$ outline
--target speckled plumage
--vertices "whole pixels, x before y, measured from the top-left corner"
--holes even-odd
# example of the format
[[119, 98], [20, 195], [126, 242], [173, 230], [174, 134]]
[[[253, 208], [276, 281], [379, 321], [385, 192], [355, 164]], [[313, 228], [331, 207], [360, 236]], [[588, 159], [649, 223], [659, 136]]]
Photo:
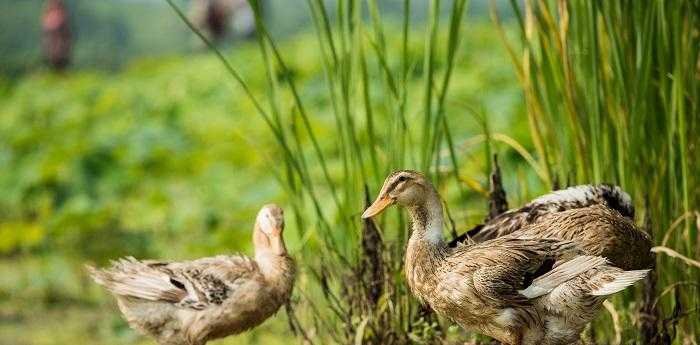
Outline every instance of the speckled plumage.
[[202, 345], [211, 340], [242, 332], [258, 325], [276, 312], [289, 298], [293, 287], [295, 268], [293, 261], [287, 254], [281, 235], [283, 225], [282, 210], [273, 205], [267, 205], [259, 213], [254, 232], [255, 259], [237, 255], [222, 255], [189, 261], [172, 262], [140, 261], [130, 257], [116, 261], [107, 269], [88, 268], [94, 280], [115, 295], [120, 309], [131, 326], [143, 334], [154, 338], [162, 345]]
[[471, 243], [450, 247], [441, 238], [443, 217], [440, 199], [432, 185], [419, 173], [411, 171], [399, 171], [388, 177], [376, 201], [364, 212], [363, 217], [374, 216], [390, 205], [396, 203], [408, 209], [412, 224], [412, 233], [407, 246], [404, 263], [407, 282], [413, 294], [428, 304], [438, 313], [451, 319], [463, 327], [495, 338], [506, 344], [564, 345], [576, 342], [583, 327], [596, 315], [605, 296], [621, 290], [643, 277], [647, 271], [624, 271], [611, 265], [603, 257], [585, 254], [574, 242], [556, 238], [520, 237], [508, 235], [479, 243]]
[[481, 242], [506, 235], [528, 238], [555, 238], [574, 241], [587, 255], [599, 255], [606, 258], [615, 266], [625, 270], [633, 270], [651, 268], [654, 258], [651, 251], [652, 243], [648, 235], [637, 228], [633, 222], [634, 210], [630, 197], [617, 186], [603, 185], [581, 185], [543, 195], [522, 207], [508, 211], [488, 221], [467, 234], [474, 242]]

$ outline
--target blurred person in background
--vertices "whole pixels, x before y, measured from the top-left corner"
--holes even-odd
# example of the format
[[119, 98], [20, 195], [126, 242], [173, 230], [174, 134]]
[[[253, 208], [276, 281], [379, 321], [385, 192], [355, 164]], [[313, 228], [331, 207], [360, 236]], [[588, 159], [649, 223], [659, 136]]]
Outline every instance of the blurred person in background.
[[71, 56], [72, 44], [72, 40], [70, 28], [68, 11], [63, 0], [47, 0], [45, 6], [42, 18], [42, 46], [45, 59], [51, 68], [55, 70], [63, 70], [69, 65]]
[[249, 3], [245, 0], [194, 0], [192, 5], [190, 18], [197, 28], [208, 36], [212, 40], [216, 42], [222, 41], [231, 30], [237, 35], [246, 38], [252, 37], [255, 32], [255, 24], [254, 13]]

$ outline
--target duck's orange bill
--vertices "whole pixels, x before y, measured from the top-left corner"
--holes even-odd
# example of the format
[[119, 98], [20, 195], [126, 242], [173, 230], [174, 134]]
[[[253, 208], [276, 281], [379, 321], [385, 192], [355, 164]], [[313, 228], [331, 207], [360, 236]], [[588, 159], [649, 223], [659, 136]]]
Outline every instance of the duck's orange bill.
[[382, 197], [384, 198], [379, 198], [371, 205], [366, 209], [362, 215], [362, 218], [369, 218], [374, 216], [380, 213], [389, 206], [393, 204], [394, 200], [388, 197]]

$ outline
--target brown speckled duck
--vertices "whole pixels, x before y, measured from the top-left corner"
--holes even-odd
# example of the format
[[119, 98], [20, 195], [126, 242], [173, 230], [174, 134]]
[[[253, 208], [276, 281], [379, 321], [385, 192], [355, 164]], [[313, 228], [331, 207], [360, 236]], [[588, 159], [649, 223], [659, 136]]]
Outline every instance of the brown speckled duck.
[[628, 194], [616, 186], [604, 185], [582, 185], [560, 190], [541, 196], [520, 208], [507, 211], [470, 230], [452, 242], [452, 246], [464, 241], [468, 235], [474, 242], [482, 242], [506, 235], [511, 235], [523, 238], [553, 238], [572, 241], [587, 254], [603, 256], [615, 266], [627, 270], [647, 269], [653, 266], [654, 257], [651, 251], [652, 243], [648, 235], [637, 228], [633, 222], [634, 216], [634, 207]]
[[258, 213], [253, 234], [255, 259], [237, 255], [222, 255], [189, 261], [172, 262], [140, 261], [133, 258], [120, 259], [107, 269], [88, 268], [94, 280], [104, 287], [116, 297], [120, 309], [131, 326], [143, 334], [154, 338], [162, 345], [204, 345], [207, 341], [242, 332], [258, 325], [271, 316], [289, 299], [293, 286], [295, 274], [294, 262], [287, 252], [282, 235], [284, 220], [282, 209], [275, 205], [266, 205]]
[[443, 213], [440, 197], [430, 182], [419, 172], [405, 170], [392, 173], [386, 180], [376, 200], [363, 214], [364, 218], [375, 216], [394, 203], [408, 210], [412, 225], [412, 232], [406, 250], [404, 262], [407, 282], [412, 292], [439, 314], [448, 317], [466, 329], [482, 333], [510, 345], [536, 344], [543, 345], [559, 345], [575, 343], [586, 324], [595, 316], [606, 296], [622, 290], [645, 276], [647, 270], [625, 271], [611, 265], [602, 256], [586, 255], [572, 241], [546, 238], [520, 238], [508, 235], [479, 243], [466, 243], [452, 248], [442, 239]]

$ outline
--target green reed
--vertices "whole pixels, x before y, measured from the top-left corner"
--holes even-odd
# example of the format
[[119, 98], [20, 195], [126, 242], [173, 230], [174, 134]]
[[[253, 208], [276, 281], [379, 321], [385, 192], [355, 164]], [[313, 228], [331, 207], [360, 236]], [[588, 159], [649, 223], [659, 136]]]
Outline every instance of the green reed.
[[[284, 52], [280, 51], [261, 18], [258, 1], [250, 0], [255, 11], [260, 53], [265, 62], [267, 86], [264, 102], [251, 93], [239, 70], [229, 64], [216, 47], [200, 36], [217, 55], [250, 99], [272, 132], [281, 151], [284, 167], [276, 172], [281, 185], [288, 192], [297, 228], [305, 230], [301, 237], [310, 238], [296, 255], [304, 258], [305, 288], [298, 289], [302, 306], [297, 311], [307, 326], [316, 329], [317, 336], [306, 340], [321, 343], [331, 340], [341, 343], [407, 343], [413, 341], [438, 342], [442, 331], [433, 317], [423, 312], [407, 290], [401, 274], [403, 247], [407, 237], [402, 217], [389, 218], [382, 225], [388, 230], [379, 236], [372, 222], [362, 224], [359, 215], [366, 205], [367, 191], [377, 192], [387, 172], [399, 168], [411, 167], [435, 174], [453, 175], [458, 165], [445, 113], [446, 98], [460, 40], [462, 19], [467, 2], [463, 0], [451, 1], [451, 13], [448, 24], [440, 24], [441, 1], [435, 0], [426, 5], [430, 14], [424, 39], [424, 50], [419, 57], [411, 53], [411, 0], [404, 0], [399, 49], [391, 49], [387, 41], [398, 37], [386, 37], [377, 1], [341, 0], [332, 9], [322, 0], [307, 0], [322, 58], [327, 98], [332, 106], [330, 114], [312, 113], [286, 63]], [[440, 172], [434, 163], [439, 159], [438, 152], [448, 147], [453, 172]], [[336, 127], [332, 133], [317, 133], [315, 123], [328, 120], [330, 115]], [[371, 292], [364, 278], [368, 269], [374, 272], [369, 279], [381, 280]], [[420, 63], [421, 68], [420, 83], [409, 83]], [[421, 107], [422, 119], [408, 112], [415, 107]], [[447, 34], [447, 42], [438, 41], [443, 29]], [[168, 0], [180, 17], [187, 22], [181, 11]], [[321, 140], [334, 144], [321, 146]]]
[[[698, 166], [700, 162], [700, 63], [700, 3], [696, 1], [545, 1], [527, 0], [523, 3], [511, 1], [518, 23], [521, 47], [517, 48], [503, 35], [524, 91], [531, 134], [537, 151], [538, 164], [547, 174], [544, 182], [566, 181], [570, 183], [611, 182], [621, 186], [632, 195], [639, 211], [652, 222], [652, 231], [656, 244], [671, 249], [690, 260], [700, 257], [700, 240], [697, 223], [700, 198]], [[700, 327], [698, 314], [700, 270], [692, 261], [669, 257], [661, 247], [657, 267], [659, 299], [660, 313], [659, 332], [668, 332], [675, 344], [695, 339]], [[630, 298], [615, 307], [624, 311]], [[671, 325], [678, 326], [675, 334]]]
[[[323, 64], [324, 95], [332, 111], [320, 113], [308, 100], [285, 61], [286, 52], [280, 51], [261, 18], [256, 0], [249, 1], [256, 10], [257, 38], [266, 71], [266, 93], [261, 97], [252, 93], [240, 73], [243, 67], [232, 67], [214, 45], [209, 45], [242, 88], [273, 133], [283, 165], [275, 173], [289, 200], [299, 237], [307, 240], [295, 255], [303, 260], [297, 309], [307, 342], [370, 343], [397, 344], [414, 342], [437, 343], [444, 340], [447, 329], [409, 295], [401, 272], [403, 250], [407, 235], [405, 220], [395, 211], [380, 220], [378, 233], [374, 223], [362, 223], [359, 217], [368, 196], [378, 190], [385, 175], [397, 168], [414, 168], [426, 172], [444, 193], [463, 195], [463, 186], [475, 187], [468, 176], [458, 174], [460, 153], [454, 140], [446, 110], [453, 67], [457, 59], [467, 1], [451, 0], [448, 20], [441, 16], [442, 1], [425, 2], [428, 17], [421, 37], [412, 29], [410, 0], [404, 0], [400, 23], [388, 23], [375, 0], [339, 0], [332, 8], [323, 0], [306, 0]], [[472, 111], [485, 132], [473, 140], [484, 143], [487, 165], [491, 158], [492, 142], [500, 142], [515, 150], [528, 164], [542, 185], [550, 188], [564, 184], [607, 182], [619, 184], [633, 196], [639, 213], [637, 221], [648, 220], [658, 247], [657, 289], [646, 299], [631, 293], [613, 299], [616, 307], [609, 314], [625, 325], [640, 325], [639, 309], [654, 303], [656, 331], [678, 343], [691, 338], [700, 330], [697, 314], [700, 271], [691, 261], [699, 255], [697, 213], [700, 197], [697, 169], [700, 160], [698, 132], [700, 23], [697, 1], [650, 1], [644, 7], [633, 1], [526, 1], [522, 4], [512, 0], [518, 36], [516, 45], [496, 19], [521, 83], [534, 153], [508, 135], [490, 132], [489, 119], [478, 111]], [[629, 342], [640, 338], [637, 328], [614, 329], [598, 320], [594, 328], [598, 337]], [[520, 192], [529, 190], [527, 178], [518, 176]], [[333, 122], [333, 131], [320, 131], [318, 123]]]

